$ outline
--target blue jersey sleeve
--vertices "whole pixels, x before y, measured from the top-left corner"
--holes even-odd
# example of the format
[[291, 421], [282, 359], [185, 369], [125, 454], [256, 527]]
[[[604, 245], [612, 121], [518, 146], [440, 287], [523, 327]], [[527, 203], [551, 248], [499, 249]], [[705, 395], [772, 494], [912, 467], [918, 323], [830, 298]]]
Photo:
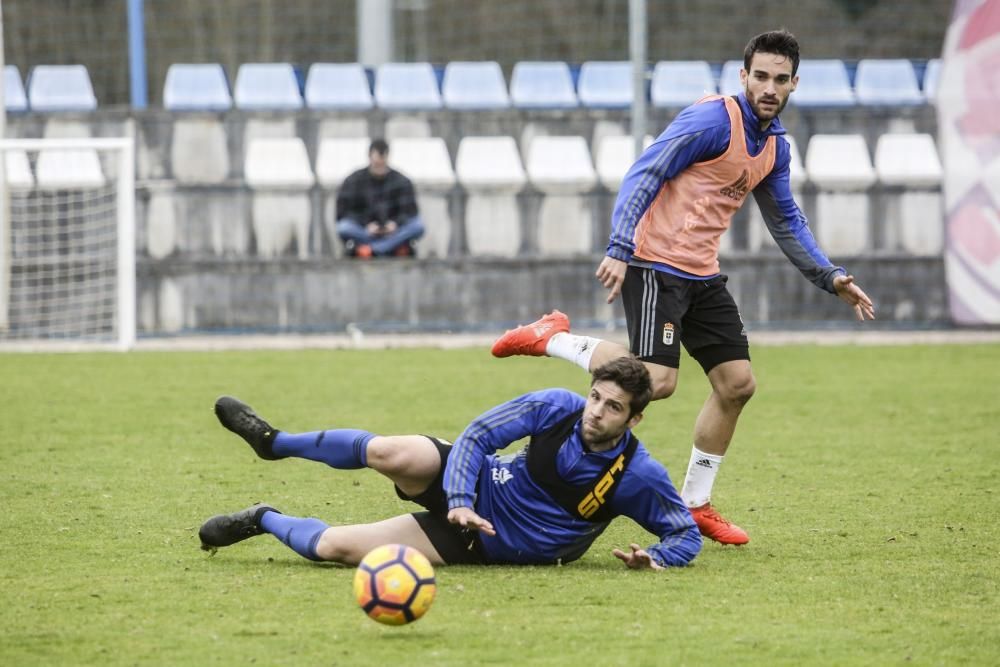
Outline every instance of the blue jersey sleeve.
[[443, 483], [449, 508], [474, 506], [479, 473], [487, 456], [525, 437], [545, 430], [571, 414], [583, 408], [585, 401], [581, 396], [564, 389], [549, 389], [523, 395], [489, 410], [471, 422], [456, 440], [446, 465]]
[[665, 181], [675, 177], [692, 164], [712, 159], [724, 152], [730, 142], [730, 122], [724, 101], [720, 99], [693, 105], [684, 109], [640, 156], [626, 174], [619, 190], [612, 217], [612, 229], [606, 256], [629, 262], [635, 249], [633, 239], [636, 226], [660, 191]]
[[640, 448], [629, 465], [621, 488], [615, 495], [613, 501], [616, 511], [631, 518], [643, 528], [657, 537], [659, 541], [646, 550], [659, 565], [666, 567], [687, 565], [697, 556], [702, 546], [702, 537], [690, 513], [670, 479], [666, 468], [651, 457], [645, 448]]
[[820, 248], [808, 226], [808, 221], [794, 200], [790, 185], [790, 169], [791, 155], [788, 143], [779, 135], [777, 142], [775, 164], [770, 174], [754, 189], [753, 194], [770, 233], [782, 251], [803, 275], [817, 286], [834, 294], [833, 281], [836, 275], [847, 273], [842, 267], [833, 265]]

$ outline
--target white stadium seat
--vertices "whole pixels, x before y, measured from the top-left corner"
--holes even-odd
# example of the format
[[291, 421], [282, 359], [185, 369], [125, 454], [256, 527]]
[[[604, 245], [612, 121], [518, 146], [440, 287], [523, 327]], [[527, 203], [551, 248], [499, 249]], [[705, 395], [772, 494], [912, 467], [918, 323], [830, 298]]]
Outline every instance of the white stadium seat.
[[302, 109], [303, 103], [294, 69], [290, 63], [245, 63], [239, 67], [234, 88], [234, 96], [236, 107], [245, 110], [261, 110], [286, 111]]
[[475, 256], [515, 257], [521, 250], [521, 224], [516, 194], [523, 189], [527, 179], [513, 136], [493, 137], [465, 137], [460, 141], [455, 165], [457, 179], [468, 194], [465, 210], [465, 230], [468, 253]]
[[833, 256], [849, 256], [861, 254], [871, 246], [869, 199], [867, 189], [877, 180], [864, 137], [860, 135], [832, 135], [818, 134], [811, 137], [806, 156], [806, 170], [810, 179], [819, 189], [816, 202], [816, 234], [821, 247]]
[[516, 63], [513, 69], [510, 85], [510, 96], [515, 107], [529, 109], [564, 109], [579, 107], [579, 100], [575, 91], [572, 77], [568, 64], [560, 61], [550, 62], [525, 61]]
[[315, 63], [309, 69], [306, 80], [304, 95], [306, 105], [312, 109], [347, 111], [367, 111], [373, 107], [373, 100], [367, 75], [362, 65], [358, 63]]
[[417, 194], [419, 212], [425, 227], [425, 233], [416, 243], [419, 256], [447, 257], [451, 238], [452, 222], [448, 206], [450, 194], [456, 183], [455, 174], [447, 148], [443, 139], [439, 137], [424, 138], [403, 138], [396, 140], [390, 145], [389, 164], [412, 180]]
[[589, 198], [584, 195], [595, 187], [597, 178], [585, 139], [579, 136], [539, 136], [532, 141], [526, 162], [528, 176], [533, 186], [545, 194], [538, 216], [538, 249], [545, 256], [570, 256], [590, 253], [592, 248], [593, 220]]
[[704, 61], [659, 61], [654, 69], [650, 92], [652, 104], [658, 107], [685, 107], [710, 94], [715, 94], [717, 90], [715, 81], [710, 65]]
[[384, 63], [377, 68], [375, 80], [375, 99], [378, 107], [387, 110], [401, 111], [434, 110], [443, 108], [436, 75], [430, 63], [424, 62], [414, 62], [412, 63]]
[[898, 247], [910, 253], [918, 255], [939, 255], [943, 249], [944, 235], [943, 203], [940, 188], [943, 177], [943, 170], [933, 138], [930, 134], [885, 134], [880, 137], [876, 145], [875, 158], [875, 170], [882, 184], [906, 188], [902, 192], [887, 193], [885, 200], [885, 220], [889, 247]]
[[225, 73], [221, 65], [217, 63], [187, 64], [171, 64], [168, 69], [163, 88], [163, 108], [174, 111], [226, 111], [232, 107], [232, 99]]
[[308, 256], [309, 231], [311, 219], [311, 208], [309, 191], [315, 180], [304, 144], [300, 138], [269, 138], [252, 140], [247, 149], [244, 170], [247, 183], [253, 191], [252, 208], [252, 225], [257, 243], [257, 251], [260, 256], [271, 257], [279, 255], [289, 247], [293, 239], [297, 240], [298, 257], [303, 258]]
[[92, 111], [98, 107], [87, 68], [83, 65], [38, 65], [33, 68], [28, 82], [28, 97], [31, 110], [41, 112], [64, 111]]
[[494, 61], [470, 62], [457, 61], [448, 63], [445, 68], [442, 86], [443, 101], [447, 108], [459, 110], [493, 110], [510, 108], [511, 103], [503, 73], [498, 63]]

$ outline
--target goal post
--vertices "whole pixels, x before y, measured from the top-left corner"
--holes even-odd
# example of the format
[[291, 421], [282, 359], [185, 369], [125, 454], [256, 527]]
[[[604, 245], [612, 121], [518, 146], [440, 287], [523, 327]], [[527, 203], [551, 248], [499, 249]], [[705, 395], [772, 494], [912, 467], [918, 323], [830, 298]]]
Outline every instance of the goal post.
[[14, 344], [42, 349], [72, 344], [128, 350], [136, 340], [134, 143], [132, 138], [82, 138], [74, 139], [0, 139], [0, 168], [5, 177], [0, 183], [7, 204], [0, 239], [0, 349]]

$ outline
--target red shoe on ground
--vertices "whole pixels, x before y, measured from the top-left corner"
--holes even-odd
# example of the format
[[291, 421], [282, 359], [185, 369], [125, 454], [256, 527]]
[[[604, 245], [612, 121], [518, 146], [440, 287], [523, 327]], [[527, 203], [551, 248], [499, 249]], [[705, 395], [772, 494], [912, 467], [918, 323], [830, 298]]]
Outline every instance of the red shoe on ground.
[[570, 320], [566, 315], [558, 310], [554, 310], [535, 322], [509, 330], [494, 342], [492, 349], [493, 356], [501, 358], [517, 355], [545, 356], [547, 343], [554, 334], [562, 332], [570, 332]]
[[359, 244], [355, 250], [355, 256], [360, 259], [369, 259], [373, 257], [373, 252], [371, 246], [366, 244]]
[[703, 536], [723, 544], [741, 545], [749, 542], [749, 536], [743, 529], [731, 523], [720, 515], [711, 504], [707, 503], [699, 507], [690, 508], [690, 512]]

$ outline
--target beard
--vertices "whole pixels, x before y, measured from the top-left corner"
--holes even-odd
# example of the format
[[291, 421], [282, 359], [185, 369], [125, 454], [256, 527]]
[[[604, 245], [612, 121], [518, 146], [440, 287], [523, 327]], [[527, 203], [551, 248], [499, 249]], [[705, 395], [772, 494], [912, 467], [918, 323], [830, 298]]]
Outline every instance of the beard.
[[772, 120], [780, 114], [787, 104], [790, 96], [786, 96], [785, 98], [780, 100], [776, 97], [765, 98], [766, 101], [774, 105], [766, 108], [762, 108], [760, 99], [750, 93], [749, 88], [744, 92], [751, 106], [759, 121], [768, 121]]

